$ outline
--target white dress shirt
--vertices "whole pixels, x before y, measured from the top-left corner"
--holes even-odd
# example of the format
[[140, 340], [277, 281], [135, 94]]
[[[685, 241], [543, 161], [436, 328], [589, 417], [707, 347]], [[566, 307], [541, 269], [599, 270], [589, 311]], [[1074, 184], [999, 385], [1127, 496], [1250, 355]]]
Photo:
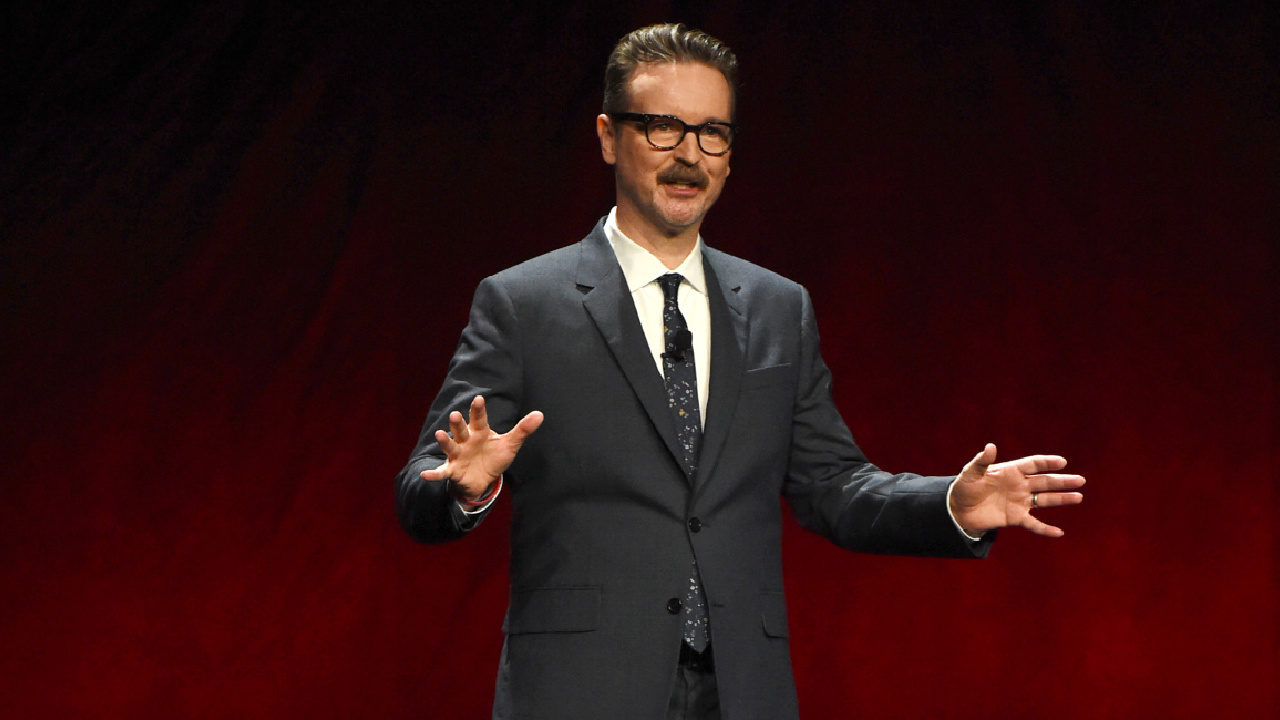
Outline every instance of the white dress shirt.
[[606, 219], [604, 230], [619, 263], [657, 369], [660, 375], [664, 375], [662, 354], [665, 349], [663, 318], [665, 298], [657, 279], [669, 273], [679, 273], [684, 278], [677, 292], [677, 301], [690, 332], [695, 365], [701, 423], [705, 427], [710, 367], [710, 314], [700, 235], [693, 249], [677, 268], [669, 269], [655, 256], [622, 233], [616, 225], [616, 206]]

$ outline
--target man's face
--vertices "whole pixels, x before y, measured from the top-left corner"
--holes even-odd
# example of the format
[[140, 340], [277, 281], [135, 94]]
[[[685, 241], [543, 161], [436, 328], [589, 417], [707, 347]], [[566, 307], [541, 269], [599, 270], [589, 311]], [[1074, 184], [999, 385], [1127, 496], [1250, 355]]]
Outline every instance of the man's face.
[[[716, 202], [729, 172], [729, 154], [714, 156], [701, 151], [694, 133], [687, 133], [676, 149], [658, 150], [647, 141], [643, 127], [639, 122], [619, 121], [601, 114], [596, 122], [604, 160], [615, 166], [619, 228], [627, 235], [641, 242], [656, 233], [668, 239], [679, 236], [695, 237], [708, 210]], [[731, 121], [731, 89], [720, 71], [699, 63], [643, 63], [637, 69], [628, 86], [628, 112], [675, 116], [687, 124]]]

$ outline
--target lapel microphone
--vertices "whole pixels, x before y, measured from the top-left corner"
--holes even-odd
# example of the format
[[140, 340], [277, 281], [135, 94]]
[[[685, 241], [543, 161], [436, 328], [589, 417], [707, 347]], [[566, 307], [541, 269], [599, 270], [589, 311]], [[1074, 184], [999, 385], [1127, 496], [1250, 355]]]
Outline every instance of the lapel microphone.
[[683, 361], [687, 351], [691, 349], [692, 337], [691, 332], [686, 329], [678, 329], [673, 332], [671, 338], [667, 344], [666, 352], [662, 353], [661, 357], [665, 359], [670, 359], [677, 362]]

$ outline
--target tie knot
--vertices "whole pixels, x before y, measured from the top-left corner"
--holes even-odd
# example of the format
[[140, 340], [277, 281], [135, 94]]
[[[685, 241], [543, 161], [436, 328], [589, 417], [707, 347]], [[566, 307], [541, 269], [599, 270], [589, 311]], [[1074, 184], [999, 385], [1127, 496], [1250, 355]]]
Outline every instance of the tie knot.
[[657, 281], [660, 285], [664, 293], [664, 299], [668, 302], [672, 302], [676, 299], [679, 286], [683, 279], [681, 275], [677, 273], [668, 273], [658, 278]]

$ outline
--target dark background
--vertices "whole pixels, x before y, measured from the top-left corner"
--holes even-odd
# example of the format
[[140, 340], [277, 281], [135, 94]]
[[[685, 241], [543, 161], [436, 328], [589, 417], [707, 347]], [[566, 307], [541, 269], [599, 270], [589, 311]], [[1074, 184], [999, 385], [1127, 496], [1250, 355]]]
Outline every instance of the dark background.
[[612, 178], [593, 137], [604, 59], [617, 37], [650, 21], [683, 20], [725, 39], [742, 59], [741, 137], [725, 195], [702, 230], [709, 243], [805, 283], [813, 295], [840, 406], [864, 450], [886, 469], [949, 474], [993, 440], [1004, 457], [1059, 452], [1091, 480], [1083, 507], [1040, 514], [1068, 531], [1063, 541], [1007, 531], [984, 563], [850, 555], [789, 525], [786, 540], [794, 662], [805, 717], [1271, 717], [1277, 711], [1276, 492], [1277, 20], [1259, 3], [907, 3], [510, 3], [429, 10], [406, 3], [316, 4], [303, 11], [250, 2], [29, 4], [4, 12], [0, 109], [0, 716], [18, 718], [487, 717], [506, 601], [506, 506], [467, 541], [432, 548], [411, 543], [393, 518], [393, 477], [409, 453], [482, 276], [582, 237], [612, 203]]

